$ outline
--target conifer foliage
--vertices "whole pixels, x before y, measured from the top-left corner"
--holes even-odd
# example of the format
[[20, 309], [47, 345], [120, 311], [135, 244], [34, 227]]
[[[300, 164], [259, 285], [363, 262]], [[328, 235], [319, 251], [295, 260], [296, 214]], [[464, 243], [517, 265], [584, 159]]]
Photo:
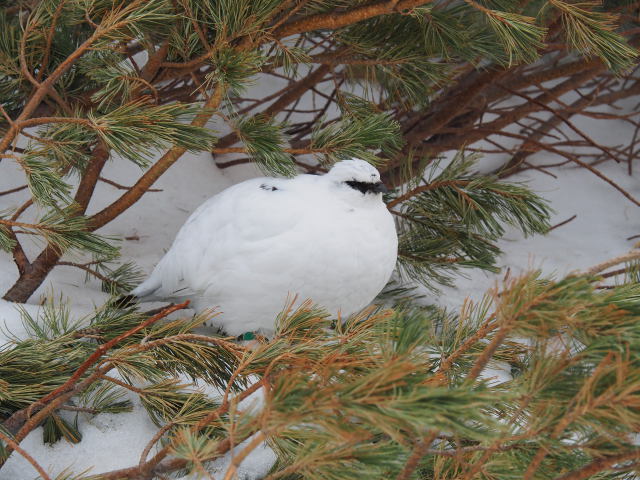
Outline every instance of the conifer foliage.
[[[0, 215], [0, 249], [14, 260], [18, 275], [3, 299], [25, 303], [57, 265], [74, 266], [102, 281], [105, 292], [126, 293], [138, 278], [133, 265], [118, 265], [117, 241], [96, 232], [131, 207], [187, 152], [210, 152], [219, 168], [252, 161], [267, 173], [286, 176], [301, 171], [319, 172], [341, 158], [360, 157], [377, 165], [392, 190], [386, 199], [400, 232], [399, 273], [436, 290], [459, 268], [494, 269], [499, 250], [495, 243], [509, 226], [529, 235], [548, 231], [550, 206], [526, 187], [502, 178], [531, 166], [528, 156], [545, 149], [595, 173], [637, 206], [640, 202], [568, 149], [578, 147], [599, 162], [625, 154], [631, 174], [636, 145], [610, 147], [595, 143], [569, 120], [572, 115], [640, 93], [633, 71], [639, 38], [635, 3], [491, 0], [439, 1], [405, 0], [0, 0], [0, 170], [20, 168], [25, 181], [2, 192]], [[535, 479], [631, 478], [640, 456], [632, 434], [640, 430], [639, 297], [636, 273], [614, 288], [598, 288], [597, 270], [556, 280], [534, 273], [508, 282], [479, 305], [464, 305], [458, 314], [413, 305], [402, 288], [389, 292], [391, 309], [370, 310], [336, 325], [321, 308], [310, 303], [280, 316], [276, 336], [248, 349], [227, 338], [201, 335], [192, 331], [207, 318], [165, 320], [181, 304], [150, 314], [108, 303], [86, 319], [75, 318], [59, 304], [47, 305], [43, 319], [23, 318], [31, 337], [0, 348], [0, 469], [10, 455], [23, 455], [45, 480], [52, 477], [18, 444], [41, 424], [46, 442], [81, 441], [82, 434], [67, 412], [85, 415], [125, 412], [132, 407], [124, 392], [137, 395], [160, 430], [136, 466], [100, 475], [106, 479], [153, 479], [187, 471], [207, 478], [206, 464], [248, 440], [225, 474], [231, 480], [241, 460], [265, 440], [280, 456], [268, 479], [413, 478], [440, 479], [493, 477]], [[131, 162], [141, 169], [139, 177], [112, 202], [86, 213], [107, 162]], [[484, 139], [510, 158], [491, 176], [474, 171], [482, 161], [472, 143]], [[287, 85], [266, 98], [250, 98], [246, 89], [272, 75]], [[216, 401], [176, 377], [213, 384], [224, 393]], [[509, 380], [492, 380], [480, 375], [495, 364], [510, 371]], [[259, 390], [265, 395], [261, 408], [246, 408], [240, 402]], [[563, 123], [576, 137], [562, 140], [551, 132]], [[448, 164], [437, 159], [443, 152], [463, 150]], [[571, 90], [580, 94], [571, 106], [558, 98]], [[58, 479], [95, 478], [83, 473], [66, 471]], [[64, 255], [86, 256], [86, 263], [70, 262]], [[639, 126], [633, 116], [611, 117]], [[34, 241], [41, 253], [28, 258]], [[497, 138], [515, 140], [506, 147]]]
[[[123, 395], [126, 389], [138, 396], [159, 429], [137, 465], [93, 476], [67, 470], [58, 479], [115, 479], [160, 478], [173, 472], [190, 471], [207, 478], [205, 463], [242, 444], [224, 478], [232, 478], [241, 461], [266, 440], [280, 456], [267, 478], [351, 479], [356, 478], [474, 478], [487, 475], [499, 478], [547, 478], [551, 479], [628, 478], [637, 470], [640, 451], [634, 439], [640, 425], [640, 367], [638, 356], [640, 337], [640, 291], [637, 281], [619, 285], [616, 289], [595, 290], [593, 276], [577, 275], [554, 281], [535, 272], [507, 282], [476, 305], [466, 304], [458, 314], [400, 303], [394, 309], [369, 310], [342, 323], [333, 323], [323, 310], [308, 303], [280, 314], [276, 336], [249, 349], [229, 339], [192, 333], [203, 317], [160, 322], [166, 315], [187, 305], [172, 306], [153, 316], [106, 306], [91, 318], [74, 322], [65, 311], [50, 305], [43, 325], [24, 314], [32, 337], [0, 351], [2, 379], [0, 414], [5, 418], [0, 436], [4, 442], [1, 462], [18, 450], [17, 444], [39, 424], [44, 423], [44, 441], [81, 441], [81, 431], [57, 412], [118, 413], [132, 408]], [[175, 378], [177, 373], [217, 385], [223, 393], [217, 401]], [[262, 406], [241, 403], [259, 389], [264, 394]], [[488, 368], [511, 372], [506, 379], [481, 374]], [[24, 371], [36, 371], [41, 375], [25, 377]]]

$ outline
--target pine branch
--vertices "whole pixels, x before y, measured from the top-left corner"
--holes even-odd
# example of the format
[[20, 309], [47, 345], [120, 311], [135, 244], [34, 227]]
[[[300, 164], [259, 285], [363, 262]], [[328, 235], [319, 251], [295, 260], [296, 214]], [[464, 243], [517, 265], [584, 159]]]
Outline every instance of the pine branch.
[[[110, 26], [112, 28], [101, 29], [97, 30], [60, 64], [56, 68], [36, 89], [19, 116], [11, 126], [5, 135], [0, 141], [0, 153], [4, 153], [13, 140], [14, 140], [20, 131], [20, 127], [15, 124], [29, 119], [35, 110], [53, 86], [60, 78], [103, 34], [107, 33], [112, 29], [122, 25], [116, 21], [115, 24]], [[129, 4], [128, 8], [136, 8], [141, 2], [141, 0], [135, 0]]]
[[[3, 422], [4, 426], [10, 431], [17, 431], [14, 437], [19, 443], [29, 432], [34, 429], [48, 412], [52, 409], [52, 405], [60, 404], [68, 398], [68, 392], [75, 393], [75, 388], [78, 381], [89, 368], [99, 361], [102, 356], [113, 347], [123, 340], [165, 317], [174, 311], [186, 308], [188, 301], [181, 304], [168, 307], [161, 312], [151, 317], [139, 325], [101, 345], [78, 367], [65, 383], [33, 403], [27, 408], [14, 413], [11, 417]], [[99, 370], [93, 374], [95, 380], [103, 375], [103, 371]], [[110, 368], [102, 367], [108, 371], [112, 366], [106, 365]]]
[[295, 173], [295, 167], [291, 157], [287, 155], [283, 147], [284, 139], [280, 127], [271, 120], [262, 116], [255, 116], [248, 119], [240, 119], [236, 124], [236, 128], [239, 138], [246, 146], [246, 151], [250, 155], [260, 168], [266, 172], [274, 175], [293, 176]]
[[622, 36], [614, 32], [613, 15], [594, 10], [600, 5], [593, 2], [585, 2], [573, 4], [566, 3], [560, 0], [550, 0], [549, 4], [560, 11], [569, 44], [576, 49], [596, 54], [615, 72], [619, 73], [631, 67], [638, 56], [638, 50], [628, 45]]
[[578, 274], [583, 275], [591, 276], [600, 274], [603, 271], [613, 266], [618, 265], [622, 263], [629, 262], [640, 258], [640, 250], [633, 250], [625, 254], [606, 261], [589, 268], [585, 271]]
[[[274, 102], [261, 112], [264, 118], [271, 118], [307, 93], [310, 88], [322, 81], [330, 69], [328, 65], [323, 65], [315, 70], [310, 74], [301, 79], [292, 85]], [[217, 148], [226, 148], [234, 144], [237, 140], [237, 136], [234, 132], [220, 138], [216, 145]]]
[[[442, 152], [461, 147], [512, 154], [544, 150], [562, 155], [598, 175], [598, 157], [576, 157], [569, 149], [577, 148], [635, 162], [635, 135], [626, 146], [607, 147], [590, 141], [568, 118], [581, 113], [599, 120], [617, 118], [636, 128], [634, 115], [594, 112], [594, 107], [638, 94], [638, 81], [615, 78], [605, 69], [624, 70], [636, 53], [622, 39], [636, 40], [633, 7], [521, 3], [506, 1], [425, 4], [411, 0], [367, 1], [348, 6], [340, 1], [223, 0], [210, 3], [150, 1], [112, 5], [51, 2], [0, 12], [0, 127], [3, 162], [15, 162], [25, 171], [30, 198], [0, 221], [0, 245], [12, 251], [21, 277], [6, 298], [25, 301], [56, 264], [72, 264], [124, 290], [135, 281], [128, 266], [110, 267], [116, 254], [88, 234], [128, 210], [187, 149], [246, 154], [271, 169], [290, 174], [296, 161], [290, 155], [313, 154], [329, 162], [356, 155], [378, 163], [388, 181], [403, 186], [387, 200], [401, 227], [403, 266], [415, 279], [446, 282], [448, 272], [459, 267], [495, 268], [496, 242], [509, 224], [527, 234], [548, 232], [549, 206], [525, 188], [471, 173], [471, 163], [462, 159], [423, 180], [426, 167]], [[203, 318], [156, 323], [125, 338], [87, 367], [87, 358], [143, 321], [139, 315], [105, 306], [81, 330], [66, 312], [47, 308], [42, 322], [24, 319], [31, 338], [0, 351], [0, 416], [20, 415], [46, 427], [48, 438], [77, 441], [82, 433], [58, 413], [63, 408], [116, 413], [131, 407], [117, 397], [126, 389], [140, 399], [159, 428], [136, 466], [107, 474], [107, 478], [148, 478], [182, 469], [206, 476], [207, 464], [248, 438], [244, 456], [264, 438], [276, 448], [280, 459], [270, 478], [382, 478], [415, 475], [448, 478], [541, 476], [628, 474], [635, 458], [599, 462], [637, 450], [629, 436], [640, 428], [637, 405], [638, 291], [633, 281], [599, 292], [593, 277], [576, 276], [558, 280], [531, 275], [510, 283], [489, 302], [465, 306], [459, 315], [409, 303], [414, 295], [401, 288], [390, 297], [399, 307], [395, 313], [370, 310], [333, 326], [325, 314], [309, 305], [278, 317], [278, 335], [249, 351], [227, 340], [191, 333]], [[85, 222], [83, 218], [110, 152], [145, 166], [158, 149], [165, 154], [114, 202]], [[292, 86], [261, 99], [248, 99], [243, 90], [262, 71]], [[224, 137], [215, 150], [204, 126], [214, 112], [242, 135], [243, 146], [232, 147], [236, 133]], [[15, 235], [28, 231], [49, 240], [49, 245], [30, 263]], [[220, 406], [174, 376], [217, 386], [225, 392]], [[62, 251], [70, 246], [97, 252], [92, 262], [60, 262]], [[239, 409], [238, 402], [264, 386], [263, 409]], [[19, 219], [30, 205], [45, 205], [51, 217], [33, 221]], [[486, 379], [480, 374], [497, 364], [511, 370], [508, 379]], [[56, 397], [32, 416], [25, 410], [50, 394]], [[305, 78], [295, 78], [309, 61], [323, 64]], [[623, 11], [624, 31], [616, 34], [612, 12]], [[557, 137], [558, 119], [572, 130], [570, 138]], [[562, 96], [577, 90], [582, 102], [567, 105]], [[427, 432], [435, 432], [434, 442], [415, 443]], [[537, 64], [515, 68], [511, 64], [538, 58]], [[13, 148], [22, 136], [30, 142], [25, 149]], [[501, 135], [515, 140], [513, 147], [502, 145]], [[596, 55], [599, 59], [575, 60], [575, 55]], [[158, 454], [147, 459], [152, 447], [161, 442]], [[535, 117], [537, 111], [549, 116], [548, 124]], [[510, 89], [495, 88], [497, 78]], [[553, 166], [531, 164], [545, 172]], [[525, 103], [507, 102], [520, 95]], [[550, 27], [544, 46], [540, 36]], [[313, 172], [322, 167], [304, 163]]]
[[514, 13], [488, 9], [473, 0], [464, 0], [470, 5], [484, 13], [489, 24], [504, 46], [507, 54], [507, 65], [511, 66], [514, 62], [523, 61], [529, 63], [534, 61], [538, 55], [537, 51], [543, 47], [542, 40], [547, 30], [535, 24], [535, 19]]
[[325, 13], [321, 13], [290, 22], [285, 24], [272, 34], [277, 38], [282, 38], [301, 33], [308, 32], [314, 30], [329, 29], [333, 30], [377, 16], [382, 15], [395, 13], [397, 11], [408, 10], [426, 3], [424, 0], [401, 0], [397, 2], [393, 1], [385, 0], [378, 2], [368, 4], [341, 12]]
[[400, 472], [396, 478], [396, 480], [408, 480], [418, 467], [419, 462], [423, 459], [432, 443], [438, 435], [438, 431], [433, 431], [428, 433], [422, 438], [416, 441], [414, 448], [410, 456], [405, 465], [404, 469]]
[[[475, 158], [459, 155], [437, 175], [431, 174], [424, 185], [410, 186], [406, 193], [401, 193], [389, 201], [388, 207], [399, 219], [399, 261], [403, 274], [431, 287], [436, 282], [447, 284], [449, 278], [445, 272], [469, 266], [491, 270], [494, 266], [499, 250], [493, 243], [504, 232], [501, 222], [518, 227], [524, 234], [543, 233], [548, 230], [550, 209], [546, 203], [523, 186], [502, 183], [491, 177], [474, 176], [469, 173]], [[440, 166], [437, 162], [432, 167], [432, 172], [437, 172]]]
[[[125, 193], [109, 206], [90, 217], [90, 228], [93, 230], [99, 228], [112, 220], [136, 202], [170, 166], [174, 163], [185, 153], [187, 149], [182, 147], [175, 146], [169, 150], [157, 161], [147, 171], [134, 185], [130, 190]], [[212, 114], [211, 112], [220, 105], [223, 98], [223, 88], [219, 85], [214, 92], [204, 105], [203, 109], [191, 123], [192, 126], [201, 127], [208, 121]]]
[[[252, 436], [244, 456], [265, 437], [275, 444], [281, 461], [269, 478], [337, 472], [337, 479], [353, 478], [353, 472], [377, 475], [384, 473], [402, 478], [419, 467], [427, 476], [433, 462], [438, 461], [443, 474], [469, 478], [482, 469], [497, 475], [506, 464], [511, 472], [523, 472], [540, 451], [548, 452], [546, 461], [535, 460], [544, 469], [547, 462], [569, 462], [577, 473], [594, 461], [586, 452], [602, 451], [605, 457], [638, 450], [624, 439], [640, 422], [634, 411], [633, 399], [640, 381], [623, 350], [637, 344], [638, 290], [636, 285], [596, 294], [590, 278], [569, 277], [557, 282], [532, 274], [511, 281], [489, 301], [475, 306], [466, 304], [458, 318], [433, 309], [404, 309], [397, 312], [365, 312], [330, 329], [328, 316], [307, 303], [295, 312], [290, 308], [278, 318], [278, 331], [272, 340], [259, 343], [251, 351], [219, 339], [187, 333], [198, 321], [154, 326], [113, 353], [105, 364], [67, 393], [71, 394], [104, 376], [115, 365], [155, 380], [145, 388], [132, 387], [127, 380], [109, 379], [135, 392], [148, 407], [151, 417], [164, 424], [152, 439], [138, 465], [104, 474], [100, 478], [145, 478], [182, 469], [206, 472], [206, 464]], [[164, 347], [185, 341], [192, 348], [205, 341], [234, 352], [237, 363], [227, 377], [222, 405], [209, 401], [199, 392], [184, 391], [175, 379], [156, 377], [155, 369], [144, 366], [140, 352], [161, 352]], [[491, 357], [511, 364], [520, 371], [500, 385], [492, 385], [476, 375]], [[238, 403], [264, 386], [265, 392], [263, 408], [238, 410]], [[540, 450], [552, 438], [572, 439], [564, 448]], [[46, 337], [74, 333], [74, 326], [58, 320], [67, 326], [56, 332], [40, 332]], [[611, 446], [594, 443], [588, 432], [595, 427]], [[150, 448], [164, 437], [167, 443], [151, 459], [146, 459]], [[203, 356], [195, 350], [193, 357], [173, 356], [173, 362], [190, 363]], [[514, 343], [497, 326], [508, 327], [514, 337], [527, 340], [527, 345]], [[115, 340], [130, 330], [119, 326], [103, 338]], [[63, 407], [69, 398], [63, 393], [50, 409]], [[261, 381], [243, 385], [237, 381], [258, 375]], [[434, 437], [417, 444], [409, 439], [422, 438], [426, 430]], [[568, 345], [557, 346], [558, 331], [562, 331]], [[596, 463], [588, 468], [607, 469], [611, 464]], [[240, 386], [240, 393], [232, 397], [232, 384]], [[565, 474], [564, 467], [551, 472], [555, 475]], [[77, 366], [86, 365], [85, 354]], [[51, 416], [53, 410], [37, 414]]]
[[570, 472], [566, 474], [558, 476], [555, 480], [583, 480], [589, 478], [598, 473], [603, 471], [616, 464], [636, 459], [640, 457], [640, 451], [638, 450], [622, 453], [617, 455], [607, 456], [596, 460], [576, 471]]
[[10, 449], [17, 452], [30, 463], [33, 467], [39, 474], [43, 480], [51, 480], [51, 479], [42, 467], [35, 460], [32, 456], [28, 454], [25, 450], [21, 448], [19, 444], [11, 438], [0, 431], [0, 440], [4, 441], [8, 445]]

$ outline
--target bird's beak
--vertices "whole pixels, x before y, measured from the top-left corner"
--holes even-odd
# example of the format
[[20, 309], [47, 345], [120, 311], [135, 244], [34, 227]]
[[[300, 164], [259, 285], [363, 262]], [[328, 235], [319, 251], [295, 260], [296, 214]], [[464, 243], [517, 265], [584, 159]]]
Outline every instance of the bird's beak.
[[387, 193], [388, 191], [387, 187], [381, 182], [375, 183], [371, 191], [375, 193]]

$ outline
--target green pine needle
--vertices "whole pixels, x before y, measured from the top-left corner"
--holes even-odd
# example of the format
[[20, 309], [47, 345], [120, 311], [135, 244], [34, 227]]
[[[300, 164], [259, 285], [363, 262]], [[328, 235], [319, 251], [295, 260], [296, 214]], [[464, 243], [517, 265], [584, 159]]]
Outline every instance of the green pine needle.
[[334, 162], [351, 158], [358, 158], [368, 161], [373, 164], [381, 164], [381, 159], [378, 154], [390, 155], [399, 150], [402, 144], [399, 124], [386, 113], [378, 113], [372, 112], [368, 115], [364, 115], [360, 112], [354, 112], [355, 114], [345, 115], [343, 120], [315, 130], [311, 136], [310, 148], [325, 155], [329, 161]]
[[235, 124], [240, 138], [245, 145], [250, 156], [263, 171], [270, 174], [290, 177], [295, 174], [295, 165], [292, 156], [283, 151], [285, 140], [280, 126], [272, 119], [258, 115], [243, 119]]
[[87, 116], [95, 125], [95, 130], [98, 136], [116, 153], [143, 167], [148, 166], [151, 158], [155, 152], [164, 150], [172, 145], [176, 145], [191, 151], [198, 151], [209, 150], [216, 141], [209, 129], [194, 126], [188, 123], [191, 118], [200, 112], [200, 106], [195, 104], [184, 104], [176, 103], [158, 106], [146, 104], [144, 100], [139, 100], [119, 107], [102, 116], [90, 112]]
[[211, 63], [214, 68], [206, 77], [206, 85], [209, 86], [214, 83], [219, 83], [224, 86], [228, 95], [237, 95], [241, 93], [255, 81], [255, 76], [257, 75], [265, 60], [258, 52], [252, 51], [239, 51], [224, 48], [216, 51], [211, 59]]
[[399, 263], [403, 274], [432, 288], [437, 283], [449, 284], [449, 272], [457, 271], [462, 267], [472, 267], [495, 271], [495, 263], [501, 250], [494, 244], [504, 233], [506, 225], [517, 227], [525, 236], [546, 232], [549, 227], [550, 209], [548, 203], [523, 185], [501, 182], [491, 177], [470, 174], [477, 157], [466, 157], [459, 153], [450, 164], [440, 171], [438, 162], [432, 167], [432, 173], [424, 185], [419, 185], [415, 190], [416, 194], [407, 199], [400, 208]]
[[0, 225], [0, 250], [8, 252], [12, 251], [16, 244], [15, 240], [12, 237], [8, 228], [4, 225]]
[[622, 73], [630, 68], [635, 62], [639, 55], [638, 50], [630, 46], [622, 36], [614, 31], [615, 27], [614, 22], [616, 18], [611, 14], [597, 10], [601, 4], [593, 2], [582, 2], [571, 4], [558, 0], [550, 0], [549, 4], [560, 11], [566, 37], [570, 45], [577, 50], [589, 55], [595, 55], [601, 58], [610, 69], [618, 73]]

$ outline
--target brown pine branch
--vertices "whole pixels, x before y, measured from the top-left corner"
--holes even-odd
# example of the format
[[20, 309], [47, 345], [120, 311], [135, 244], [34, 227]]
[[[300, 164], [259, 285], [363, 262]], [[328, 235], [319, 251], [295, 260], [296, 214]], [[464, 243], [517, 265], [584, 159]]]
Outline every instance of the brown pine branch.
[[[529, 142], [523, 142], [519, 149], [507, 163], [493, 172], [501, 178], [505, 178], [510, 175], [517, 172], [521, 166], [529, 156], [538, 151], [538, 148], [529, 148]], [[543, 123], [542, 126], [534, 131], [531, 137], [533, 140], [540, 141], [553, 129], [559, 128], [563, 120], [558, 116], [554, 116]], [[581, 97], [572, 104], [570, 107], [579, 111], [592, 103], [593, 99], [589, 97]], [[566, 115], [570, 115], [567, 111]]]
[[[104, 472], [92, 478], [96, 480], [122, 480], [126, 479], [139, 480], [150, 480], [157, 476], [174, 472], [187, 466], [188, 460], [177, 458], [171, 458], [155, 463], [146, 462], [142, 468], [138, 465], [122, 469]], [[202, 460], [207, 461], [213, 460], [228, 452], [232, 448], [229, 439], [224, 439], [218, 443], [215, 453], [209, 458]]]
[[22, 74], [31, 84], [37, 88], [40, 87], [40, 82], [35, 79], [27, 65], [25, 52], [26, 46], [26, 42], [32, 30], [33, 24], [31, 21], [31, 17], [27, 17], [27, 22], [22, 35], [20, 39], [18, 56], [19, 60], [20, 68]]
[[141, 454], [138, 466], [141, 470], [146, 463], [149, 453], [153, 447], [169, 430], [175, 426], [175, 422], [169, 422], [160, 428], [147, 444], [143, 450]]
[[432, 430], [425, 435], [422, 439], [417, 440], [411, 453], [402, 471], [397, 475], [396, 480], [407, 480], [416, 470], [420, 462], [429, 452], [431, 445], [438, 435], [437, 430]]
[[63, 384], [27, 407], [12, 414], [3, 424], [6, 429], [11, 432], [16, 432], [15, 437], [17, 443], [21, 441], [53, 410], [58, 407], [79, 391], [78, 386], [85, 388], [100, 378], [113, 367], [109, 362], [96, 370], [93, 374], [82, 382], [78, 382], [85, 372], [99, 361], [104, 354], [125, 339], [165, 317], [173, 312], [187, 307], [189, 300], [181, 304], [170, 306], [124, 333], [99, 346], [79, 367], [69, 379]]
[[[29, 119], [38, 107], [45, 97], [52, 90], [54, 85], [69, 68], [82, 56], [88, 51], [95, 41], [109, 32], [114, 29], [122, 26], [122, 22], [117, 22], [107, 28], [99, 28], [85, 41], [81, 44], [62, 62], [55, 69], [43, 82], [39, 83], [32, 95], [23, 108], [20, 114], [0, 141], [0, 153], [4, 153], [9, 146], [20, 132], [22, 128], [19, 124]], [[134, 8], [144, 0], [134, 0], [124, 8]], [[27, 38], [24, 34], [22, 38]]]
[[[586, 413], [583, 408], [579, 405], [579, 400], [584, 397], [591, 397], [593, 392], [593, 384], [603, 370], [611, 364], [614, 354], [610, 351], [600, 362], [582, 386], [577, 394], [571, 401], [571, 409], [562, 416], [551, 432], [547, 435], [547, 439], [552, 440], [559, 438], [566, 428], [578, 418]], [[539, 447], [529, 464], [523, 476], [523, 480], [532, 480], [539, 468], [542, 462], [549, 453], [549, 449], [543, 445]], [[589, 403], [592, 408], [598, 405], [598, 398], [590, 398]]]
[[596, 275], [605, 270], [613, 266], [620, 265], [618, 264], [634, 261], [640, 259], [640, 249], [635, 249], [627, 253], [605, 261], [591, 267], [578, 274], [593, 276]]
[[52, 17], [51, 22], [46, 35], [46, 43], [44, 51], [43, 57], [40, 63], [41, 67], [37, 75], [37, 82], [41, 82], [43, 77], [47, 70], [52, 46], [53, 37], [55, 32], [56, 26], [66, 2], [66, 0], [61, 0], [56, 8]]
[[[111, 204], [89, 218], [89, 228], [93, 231], [111, 221], [130, 207], [142, 197], [161, 175], [177, 161], [186, 151], [186, 148], [175, 146], [169, 150], [151, 167], [142, 176], [131, 188]], [[213, 114], [213, 112], [220, 104], [223, 98], [224, 88], [220, 83], [216, 87], [214, 92], [204, 105], [202, 110], [190, 124], [194, 126], [203, 127]]]
[[[532, 73], [519, 67], [512, 68], [491, 79], [492, 72], [477, 72], [471, 69], [454, 79], [456, 83], [434, 101], [426, 112], [411, 115], [402, 121], [408, 146], [406, 150], [412, 150], [415, 156], [412, 167], [417, 168], [424, 158], [431, 158], [450, 150], [458, 150], [499, 132], [542, 108], [539, 104], [526, 104], [497, 113], [498, 118], [478, 127], [485, 110], [473, 102], [481, 95], [486, 103], [491, 104], [499, 102], [507, 97], [505, 91], [493, 86], [492, 82], [498, 79], [512, 89], [518, 91], [557, 79], [566, 79], [535, 98], [542, 104], [546, 104], [579, 87], [605, 71], [605, 67], [599, 59], [576, 61], [537, 70]], [[383, 170], [384, 180], [393, 185], [402, 180], [402, 171], [406, 168], [404, 155], [389, 162]], [[617, 94], [609, 100], [626, 96], [623, 94]]]
[[51, 480], [51, 479], [44, 469], [40, 466], [30, 454], [20, 447], [18, 443], [11, 438], [0, 431], [0, 440], [4, 441], [11, 449], [17, 452], [30, 463], [39, 474], [43, 480]]
[[190, 302], [188, 300], [183, 303], [171, 306], [166, 308], [161, 312], [151, 317], [143, 322], [139, 325], [129, 330], [101, 345], [85, 360], [68, 380], [62, 385], [42, 398], [37, 402], [42, 404], [46, 403], [62, 393], [68, 391], [90, 367], [94, 365], [103, 355], [118, 344], [123, 340], [131, 336], [144, 329], [175, 311], [187, 308]]
[[272, 34], [277, 38], [282, 38], [310, 31], [327, 29], [334, 30], [371, 18], [382, 15], [394, 13], [399, 10], [407, 10], [430, 2], [423, 0], [402, 0], [398, 2], [392, 2], [385, 0], [342, 11], [327, 13], [322, 13], [302, 18], [285, 24]]
[[267, 439], [267, 434], [262, 430], [257, 432], [252, 440], [236, 455], [234, 455], [224, 477], [224, 480], [233, 480], [237, 475], [238, 468], [244, 459], [256, 448]]
[[[563, 111], [551, 107], [547, 104], [541, 102], [537, 99], [523, 93], [516, 91], [505, 85], [498, 83], [498, 87], [503, 89], [515, 96], [518, 96], [530, 102], [539, 106], [543, 110], [545, 110], [553, 114], [554, 118], [557, 118], [566, 125], [573, 131], [585, 140], [590, 146], [595, 147], [603, 151], [608, 156], [615, 161], [618, 162], [618, 158], [611, 153], [610, 149], [596, 143], [593, 139], [578, 128], [575, 125]], [[584, 103], [584, 107], [588, 106], [589, 100], [583, 97]]]
[[5, 225], [11, 227], [17, 227], [29, 229], [44, 230], [50, 230], [52, 231], [56, 229], [45, 225], [39, 224], [28, 223], [15, 221], [10, 220], [0, 219], [0, 224]]
[[[101, 176], [100, 175], [99, 180], [112, 186], [120, 190], [129, 190], [133, 187], [129, 187], [118, 183], [114, 181]], [[150, 188], [146, 191], [149, 192], [161, 192], [164, 190], [162, 189], [158, 189]]]
[[610, 469], [617, 464], [640, 458], [640, 449], [637, 449], [615, 455], [602, 457], [595, 460], [580, 469], [573, 471], [557, 477], [555, 480], [584, 480], [592, 477], [596, 474]]
[[551, 231], [556, 229], [569, 223], [575, 219], [576, 218], [578, 217], [575, 214], [569, 218], [550, 227], [548, 229], [546, 232], [547, 233], [551, 232]]
[[0, 196], [2, 196], [18, 192], [24, 190], [28, 188], [28, 185], [22, 185], [11, 189], [0, 192]]
[[[282, 151], [288, 153], [295, 155], [299, 155], [321, 153], [325, 153], [328, 151], [325, 149], [297, 148], [283, 148]], [[246, 147], [228, 147], [226, 148], [216, 148], [212, 149], [212, 153], [217, 154], [240, 153], [249, 153]]]
[[64, 123], [81, 124], [93, 129], [97, 127], [94, 123], [87, 119], [82, 118], [66, 117], [37, 117], [33, 118], [14, 122], [19, 128], [24, 128], [42, 125], [52, 123]]
[[[6, 301], [19, 302], [25, 302], [39, 286], [47, 275], [55, 266], [63, 254], [57, 246], [49, 244], [38, 256], [35, 260], [25, 267], [19, 278], [3, 297]], [[92, 196], [101, 172], [109, 156], [109, 151], [101, 140], [94, 149], [88, 166], [83, 173], [74, 198], [78, 208], [77, 212], [80, 216], [85, 213]]]
[[420, 186], [413, 189], [401, 195], [395, 199], [387, 203], [387, 208], [391, 209], [395, 206], [409, 199], [414, 196], [424, 192], [444, 187], [449, 187], [466, 186], [471, 182], [467, 180], [447, 180], [445, 181], [439, 181], [433, 182], [429, 184]]
[[[570, 161], [589, 171], [612, 186], [635, 205], [640, 206], [640, 201], [634, 197], [617, 183], [589, 164], [577, 158], [577, 155], [571, 154], [558, 149], [546, 144], [537, 141], [529, 137], [505, 131], [496, 131], [492, 133], [499, 136], [503, 136], [520, 139], [531, 143], [540, 147], [540, 148], [567, 158]], [[477, 130], [483, 131], [485, 128], [478, 128]]]
[[442, 361], [438, 370], [438, 374], [446, 373], [457, 359], [484, 338], [499, 325], [494, 322], [495, 318], [495, 314], [492, 314], [487, 318], [474, 334], [465, 340], [458, 348]]
[[478, 378], [479, 375], [489, 362], [498, 348], [504, 341], [509, 333], [511, 332], [512, 328], [511, 324], [505, 321], [499, 328], [496, 334], [488, 345], [484, 349], [481, 354], [476, 360], [466, 378], [468, 381], [472, 381]]
[[[171, 442], [164, 447], [150, 459], [145, 461], [143, 459], [148, 453], [152, 447], [160, 438], [156, 434], [145, 448], [146, 454], [141, 459], [138, 465], [103, 473], [98, 476], [102, 480], [145, 479], [151, 479], [155, 475], [172, 472], [185, 467], [188, 464], [186, 460], [175, 458], [167, 458], [171, 451]], [[197, 424], [192, 427], [192, 432], [198, 432], [212, 421], [220, 417], [226, 413], [231, 405], [231, 402], [226, 401]], [[229, 437], [221, 440], [215, 453], [209, 458], [202, 460], [207, 461], [215, 459], [227, 452], [233, 447]], [[233, 399], [234, 403], [240, 402], [264, 386], [263, 381], [256, 383], [244, 390]]]
[[98, 379], [104, 380], [119, 386], [125, 389], [135, 393], [141, 396], [145, 395], [149, 395], [158, 397], [162, 396], [159, 394], [155, 394], [146, 392], [142, 389], [136, 387], [126, 382], [122, 381], [118, 379], [105, 374], [101, 374]]

